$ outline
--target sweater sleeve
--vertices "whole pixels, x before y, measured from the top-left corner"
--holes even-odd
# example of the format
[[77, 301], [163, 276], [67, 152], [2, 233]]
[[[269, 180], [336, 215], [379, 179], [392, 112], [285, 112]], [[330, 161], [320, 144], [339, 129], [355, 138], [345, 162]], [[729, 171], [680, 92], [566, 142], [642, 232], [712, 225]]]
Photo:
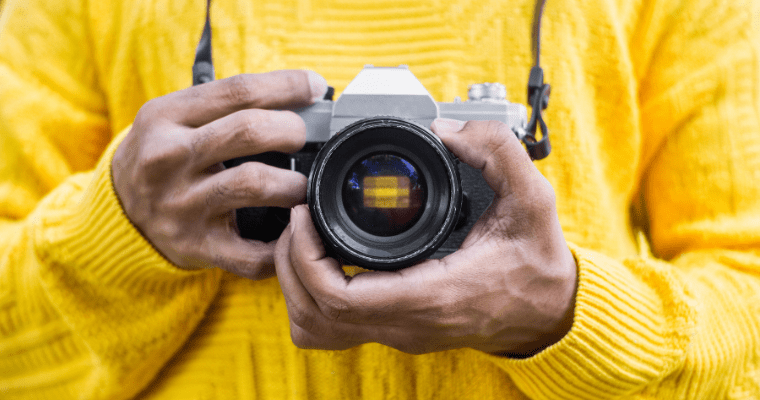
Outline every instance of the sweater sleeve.
[[97, 70], [89, 52], [85, 1], [33, 0], [6, 0], [0, 25], [0, 391], [3, 398], [44, 398], [121, 399], [135, 396], [154, 376], [196, 327], [219, 288], [220, 272], [215, 270], [189, 272], [177, 269], [158, 254], [125, 217], [111, 183], [111, 158], [126, 130], [111, 140], [104, 95], [99, 90]]
[[631, 43], [640, 78], [641, 123], [644, 139], [639, 190], [647, 217], [649, 238], [654, 255], [618, 260], [571, 244], [580, 272], [573, 327], [562, 340], [528, 359], [507, 359], [483, 355], [503, 368], [528, 396], [535, 399], [605, 399], [637, 395], [643, 398], [684, 399], [755, 398], [760, 392], [760, 144], [760, 38], [757, 1], [732, 3], [690, 0], [679, 2], [652, 2], [642, 15], [641, 32]]

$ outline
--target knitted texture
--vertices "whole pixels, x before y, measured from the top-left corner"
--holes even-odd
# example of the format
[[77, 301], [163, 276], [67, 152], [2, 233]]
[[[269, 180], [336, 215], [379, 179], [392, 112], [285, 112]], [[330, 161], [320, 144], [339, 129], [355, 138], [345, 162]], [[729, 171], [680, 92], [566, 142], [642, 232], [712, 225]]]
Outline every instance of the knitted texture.
[[[342, 352], [299, 350], [290, 341], [285, 304], [276, 279], [254, 282], [215, 270], [189, 272], [175, 268], [151, 247], [124, 215], [110, 181], [111, 157], [145, 101], [190, 86], [191, 66], [205, 16], [205, 1], [2, 0], [0, 23], [0, 397], [11, 399], [207, 399], [212, 398], [261, 399], [567, 399], [572, 398], [757, 399], [760, 393], [760, 0], [727, 2], [719, 0], [550, 0], [546, 5], [541, 60], [554, 91], [546, 117], [552, 133], [553, 154], [535, 164], [554, 187], [560, 221], [578, 265], [579, 281], [573, 328], [560, 342], [527, 359], [509, 359], [464, 349], [412, 356], [373, 343]], [[340, 92], [364, 65], [408, 65], [438, 102], [466, 96], [468, 83], [503, 82], [513, 102], [524, 102], [529, 67], [532, 0], [371, 1], [319, 0], [214, 0], [212, 8], [216, 78], [288, 68], [317, 70]]]

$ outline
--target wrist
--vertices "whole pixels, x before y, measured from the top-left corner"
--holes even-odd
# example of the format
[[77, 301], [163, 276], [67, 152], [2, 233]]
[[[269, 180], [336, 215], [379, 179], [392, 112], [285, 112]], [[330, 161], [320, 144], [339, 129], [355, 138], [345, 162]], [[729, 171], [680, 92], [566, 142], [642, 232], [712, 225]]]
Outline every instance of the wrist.
[[503, 352], [497, 355], [520, 359], [534, 356], [542, 351], [558, 342], [568, 334], [573, 325], [575, 306], [574, 297], [562, 319], [556, 324], [552, 330], [544, 332], [537, 332], [534, 336], [534, 340], [525, 343], [507, 352]]
[[544, 278], [549, 283], [544, 291], [534, 291], [532, 302], [537, 303], [545, 303], [547, 312], [540, 319], [532, 315], [525, 316], [531, 319], [532, 324], [529, 332], [525, 335], [526, 339], [507, 350], [496, 354], [513, 358], [527, 358], [536, 354], [558, 342], [567, 335], [573, 326], [578, 275], [577, 268], [577, 262], [569, 249], [565, 246], [566, 253], [562, 254], [559, 261], [555, 263], [558, 267], [550, 270], [560, 272], [556, 274], [552, 274]]

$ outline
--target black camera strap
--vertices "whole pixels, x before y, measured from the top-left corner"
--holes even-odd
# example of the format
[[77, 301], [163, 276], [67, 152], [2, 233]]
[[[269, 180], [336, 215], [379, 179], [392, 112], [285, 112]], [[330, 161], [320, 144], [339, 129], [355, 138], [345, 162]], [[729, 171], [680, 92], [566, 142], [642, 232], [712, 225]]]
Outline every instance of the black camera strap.
[[[528, 83], [528, 102], [532, 109], [531, 116], [526, 129], [526, 134], [522, 139], [531, 158], [535, 160], [542, 159], [549, 155], [551, 148], [548, 129], [541, 113], [547, 108], [551, 89], [549, 84], [544, 83], [544, 73], [540, 65], [540, 34], [542, 14], [546, 0], [536, 0], [532, 28], [532, 51], [534, 64], [530, 72]], [[193, 86], [213, 81], [215, 76], [212, 57], [210, 13], [210, 6], [211, 0], [207, 0], [206, 17], [204, 28], [196, 52], [195, 60], [192, 68], [193, 76]], [[538, 128], [542, 132], [539, 140], [536, 135]]]
[[211, 0], [207, 0], [206, 17], [205, 23], [201, 38], [197, 47], [195, 59], [192, 69], [193, 75], [193, 86], [209, 82], [214, 80], [215, 76], [212, 57], [211, 36], [210, 13], [210, 6]]
[[[526, 134], [523, 140], [527, 150], [532, 159], [537, 160], [542, 159], [548, 156], [551, 150], [549, 138], [549, 132], [543, 117], [542, 113], [548, 106], [549, 97], [551, 89], [550, 85], [544, 82], [544, 73], [540, 65], [540, 39], [541, 21], [544, 7], [546, 0], [536, 0], [532, 29], [532, 51], [534, 60], [534, 64], [530, 72], [528, 83], [528, 102], [532, 109], [531, 116], [526, 129]], [[541, 131], [541, 138], [537, 139], [536, 134], [539, 127]]]

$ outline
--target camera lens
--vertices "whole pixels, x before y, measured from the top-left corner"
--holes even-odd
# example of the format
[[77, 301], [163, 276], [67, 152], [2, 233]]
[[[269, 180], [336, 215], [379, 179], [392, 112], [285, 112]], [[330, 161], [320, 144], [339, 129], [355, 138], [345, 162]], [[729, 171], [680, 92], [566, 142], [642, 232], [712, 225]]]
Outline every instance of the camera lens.
[[447, 238], [457, 223], [462, 203], [462, 191], [456, 164], [448, 151], [433, 133], [417, 123], [394, 117], [376, 117], [362, 120], [349, 125], [329, 140], [319, 152], [311, 170], [307, 190], [307, 199], [315, 225], [328, 251], [350, 264], [378, 270], [391, 270], [406, 267], [431, 255]]
[[392, 154], [375, 154], [356, 162], [348, 171], [343, 188], [343, 205], [351, 221], [364, 232], [383, 237], [398, 235], [406, 231], [418, 221], [423, 213], [426, 196], [425, 181], [418, 168], [410, 161], [400, 156]]

